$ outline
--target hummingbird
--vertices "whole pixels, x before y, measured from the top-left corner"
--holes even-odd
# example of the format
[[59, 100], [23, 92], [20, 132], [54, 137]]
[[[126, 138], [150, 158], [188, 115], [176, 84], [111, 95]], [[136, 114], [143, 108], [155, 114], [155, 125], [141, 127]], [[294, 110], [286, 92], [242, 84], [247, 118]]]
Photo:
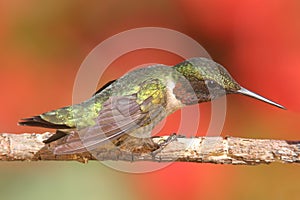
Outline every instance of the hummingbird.
[[202, 57], [194, 57], [172, 66], [157, 64], [143, 68], [137, 69], [126, 74], [120, 78], [109, 82], [101, 88], [89, 99], [81, 103], [46, 112], [36, 116], [22, 119], [18, 124], [24, 126], [36, 126], [56, 129], [56, 133], [43, 142], [50, 143], [61, 138], [65, 141], [54, 149], [54, 154], [65, 154], [80, 153], [90, 150], [94, 150], [101, 145], [110, 141], [117, 146], [123, 146], [133, 152], [139, 152], [142, 148], [147, 149], [151, 152], [160, 148], [158, 144], [154, 143], [151, 139], [151, 132], [158, 123], [172, 113], [186, 106], [211, 101], [224, 95], [233, 94], [242, 94], [267, 103], [282, 109], [286, 108], [274, 102], [244, 88], [237, 83], [223, 66], [210, 59]]

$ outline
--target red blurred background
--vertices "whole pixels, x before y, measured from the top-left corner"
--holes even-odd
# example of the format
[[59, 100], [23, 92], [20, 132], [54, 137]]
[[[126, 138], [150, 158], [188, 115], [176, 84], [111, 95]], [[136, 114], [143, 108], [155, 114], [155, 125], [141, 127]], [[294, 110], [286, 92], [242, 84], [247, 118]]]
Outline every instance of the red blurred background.
[[[285, 106], [289, 109], [285, 111], [237, 94], [227, 98], [228, 110], [223, 135], [258, 138], [290, 139], [299, 140], [300, 84], [298, 78], [300, 71], [300, 2], [295, 0], [231, 1], [188, 0], [120, 1], [53, 1], [47, 0], [42, 2], [33, 0], [27, 1], [16, 0], [7, 2], [0, 1], [0, 63], [0, 90], [2, 94], [0, 109], [0, 131], [12, 133], [33, 132], [44, 132], [45, 129], [22, 127], [17, 126], [17, 121], [21, 118], [27, 117], [67, 105], [72, 104], [72, 89], [77, 70], [89, 52], [102, 41], [115, 34], [133, 28], [151, 26], [170, 28], [188, 35], [205, 47], [214, 60], [224, 65], [236, 80], [245, 87]], [[296, 199], [296, 192], [299, 188], [299, 168], [295, 165], [290, 166], [277, 164], [254, 167], [183, 163], [176, 163], [160, 171], [140, 175], [124, 174], [117, 172], [110, 172], [114, 179], [125, 183], [129, 194], [125, 199], [252, 199]], [[180, 61], [179, 57], [169, 53], [155, 50], [135, 51], [121, 57], [112, 64], [100, 84], [120, 76], [129, 69], [144, 63], [155, 63], [174, 64]], [[178, 122], [179, 113], [175, 113], [168, 120], [162, 134], [177, 131], [172, 124]], [[204, 111], [198, 134], [205, 134], [207, 124], [209, 120]], [[201, 110], [208, 110], [209, 105], [200, 105]], [[112, 188], [112, 194], [119, 188]], [[112, 198], [109, 193], [107, 198]]]

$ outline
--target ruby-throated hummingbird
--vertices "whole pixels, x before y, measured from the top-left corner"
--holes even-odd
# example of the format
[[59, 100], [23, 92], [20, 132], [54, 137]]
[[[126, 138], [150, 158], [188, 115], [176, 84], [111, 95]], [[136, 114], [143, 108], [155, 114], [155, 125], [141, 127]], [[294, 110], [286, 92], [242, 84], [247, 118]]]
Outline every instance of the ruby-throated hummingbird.
[[[135, 146], [146, 146], [153, 150], [159, 147], [150, 138], [152, 129], [163, 119], [170, 114], [185, 106], [210, 101], [226, 94], [243, 94], [265, 102], [283, 109], [284, 107], [248, 90], [240, 86], [230, 75], [224, 67], [210, 59], [198, 57], [186, 60], [172, 67], [159, 64], [135, 70], [114, 81], [109, 82], [92, 97], [82, 103], [47, 112], [33, 117], [24, 119], [18, 123], [19, 125], [44, 127], [57, 129], [57, 133], [44, 142], [49, 143], [64, 136], [65, 143], [55, 148], [54, 154], [62, 154], [77, 153], [95, 149], [100, 145], [108, 141], [116, 141], [123, 137], [139, 139], [136, 144], [128, 142], [133, 146], [129, 149], [134, 150]], [[114, 143], [120, 145], [120, 142]]]

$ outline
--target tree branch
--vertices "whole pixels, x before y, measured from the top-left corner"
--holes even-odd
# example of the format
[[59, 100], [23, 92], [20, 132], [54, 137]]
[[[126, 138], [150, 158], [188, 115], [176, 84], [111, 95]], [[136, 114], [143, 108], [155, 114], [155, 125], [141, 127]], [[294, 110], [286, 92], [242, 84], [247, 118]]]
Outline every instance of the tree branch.
[[[190, 138], [180, 137], [176, 140], [171, 142], [158, 153], [155, 156], [150, 154], [133, 155], [132, 153], [120, 151], [116, 149], [109, 148], [103, 144], [97, 151], [97, 158], [101, 160], [143, 161], [169, 162], [173, 161], [182, 162], [214, 163], [217, 164], [234, 164], [245, 165], [266, 164], [275, 162], [288, 163], [300, 163], [300, 141], [273, 140], [269, 139], [252, 139], [232, 137], [206, 137]], [[45, 145], [42, 141], [50, 137], [53, 133], [46, 132], [42, 134], [30, 134], [26, 133], [22, 134], [0, 134], [0, 161], [26, 161], [51, 160], [78, 161], [86, 163], [89, 160], [96, 160], [91, 154], [87, 152], [81, 154], [57, 155], [53, 155], [53, 148], [59, 144], [59, 142], [54, 142], [49, 145]], [[169, 136], [157, 137], [152, 138], [154, 142], [161, 143]]]

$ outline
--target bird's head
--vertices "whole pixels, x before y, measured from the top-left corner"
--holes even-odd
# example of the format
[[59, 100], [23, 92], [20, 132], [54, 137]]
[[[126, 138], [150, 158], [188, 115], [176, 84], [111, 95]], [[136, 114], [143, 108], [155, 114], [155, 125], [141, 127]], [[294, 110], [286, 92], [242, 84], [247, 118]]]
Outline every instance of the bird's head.
[[[186, 81], [179, 81], [179, 84], [174, 89], [174, 93], [178, 95], [178, 98], [182, 100], [185, 104], [192, 104], [199, 103], [212, 100], [227, 94], [242, 94], [265, 102], [278, 107], [284, 109], [284, 107], [261, 96], [246, 89], [242, 87], [235, 81], [224, 67], [210, 59], [199, 57], [195, 58], [191, 58], [185, 61], [174, 66], [174, 67]], [[188, 81], [189, 86], [185, 85]]]

